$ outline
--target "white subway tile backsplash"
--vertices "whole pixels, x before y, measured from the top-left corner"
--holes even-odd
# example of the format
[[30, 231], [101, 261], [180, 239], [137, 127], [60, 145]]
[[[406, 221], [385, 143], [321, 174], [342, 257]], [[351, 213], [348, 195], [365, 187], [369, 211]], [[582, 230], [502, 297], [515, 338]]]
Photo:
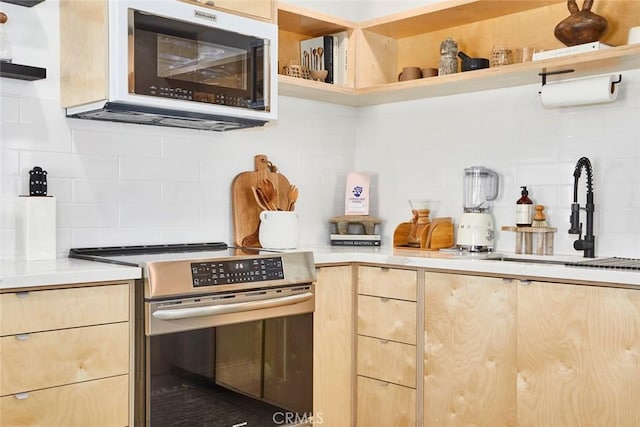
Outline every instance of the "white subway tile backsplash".
[[48, 152], [44, 151], [23, 151], [20, 155], [20, 174], [24, 176], [35, 166], [39, 166], [48, 171], [49, 177], [88, 178], [116, 179], [118, 175], [118, 162], [117, 158], [106, 158], [102, 156], [67, 153]]
[[191, 161], [143, 158], [119, 158], [119, 178], [123, 180], [145, 180], [168, 181], [188, 181], [197, 182], [199, 179], [199, 164], [198, 159]]
[[89, 129], [85, 130], [74, 130], [73, 135], [73, 152], [84, 154], [89, 154], [105, 156], [114, 156], [142, 158], [159, 158], [161, 154], [161, 137], [153, 135], [125, 134], [118, 132], [98, 132]]
[[118, 206], [115, 204], [95, 203], [97, 204], [83, 204], [57, 203], [57, 226], [62, 228], [105, 227], [118, 227]]
[[20, 118], [20, 98], [16, 96], [2, 96], [0, 93], [0, 123], [4, 124], [9, 123], [18, 123]]

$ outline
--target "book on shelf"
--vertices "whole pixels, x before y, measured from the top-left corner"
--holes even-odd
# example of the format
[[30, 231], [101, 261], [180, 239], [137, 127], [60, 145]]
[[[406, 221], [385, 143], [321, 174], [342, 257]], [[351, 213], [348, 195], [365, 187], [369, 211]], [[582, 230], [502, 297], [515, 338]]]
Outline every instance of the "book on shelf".
[[363, 234], [331, 234], [330, 237], [331, 245], [336, 246], [381, 246], [381, 236], [378, 234], [369, 235]]
[[336, 33], [330, 35], [333, 37], [333, 82], [334, 84], [346, 86], [348, 82], [348, 76], [347, 72], [348, 66], [348, 46], [349, 40], [347, 31], [343, 31]]
[[532, 57], [533, 61], [553, 58], [570, 55], [587, 52], [602, 50], [612, 48], [608, 45], [597, 41], [595, 42], [587, 43], [558, 49], [535, 52]]
[[381, 240], [332, 240], [331, 243], [332, 246], [381, 246]]
[[300, 47], [301, 57], [300, 62], [303, 67], [306, 67], [310, 70], [327, 70], [327, 76], [325, 80], [326, 83], [334, 83], [334, 41], [332, 36], [325, 35], [306, 40], [300, 41]]

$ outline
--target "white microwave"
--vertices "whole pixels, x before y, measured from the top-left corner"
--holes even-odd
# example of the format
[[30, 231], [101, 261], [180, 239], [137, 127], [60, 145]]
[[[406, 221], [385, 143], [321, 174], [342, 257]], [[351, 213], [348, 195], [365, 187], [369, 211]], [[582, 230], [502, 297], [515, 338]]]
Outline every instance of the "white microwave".
[[[222, 12], [197, 4], [173, 0], [139, 0], [91, 1], [95, 19], [87, 19], [87, 3], [74, 0], [61, 0], [61, 40], [62, 91], [70, 93], [75, 100], [63, 102], [69, 117], [212, 130], [226, 130], [259, 126], [277, 118], [277, 25]], [[89, 58], [100, 57], [100, 52], [83, 52], [82, 48], [100, 50], [100, 40], [94, 47], [83, 38], [94, 39], [96, 31], [104, 31], [104, 64], [89, 62], [70, 55], [85, 55]], [[74, 85], [81, 88], [91, 87], [93, 83], [82, 79], [95, 79], [94, 74], [100, 76], [101, 67], [104, 87], [97, 90], [98, 94], [88, 98], [74, 90]], [[102, 21], [96, 28], [95, 20]]]

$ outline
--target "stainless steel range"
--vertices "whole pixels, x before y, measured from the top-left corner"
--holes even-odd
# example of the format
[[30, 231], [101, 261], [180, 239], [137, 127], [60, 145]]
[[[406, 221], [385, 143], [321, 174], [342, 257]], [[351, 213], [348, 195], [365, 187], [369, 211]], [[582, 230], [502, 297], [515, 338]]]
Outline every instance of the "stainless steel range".
[[69, 257], [140, 266], [144, 276], [137, 285], [136, 311], [136, 425], [158, 427], [170, 426], [209, 427], [296, 426], [309, 425], [312, 412], [312, 315], [315, 305], [315, 268], [312, 252], [269, 252], [227, 247], [224, 243], [163, 245], [72, 249]]

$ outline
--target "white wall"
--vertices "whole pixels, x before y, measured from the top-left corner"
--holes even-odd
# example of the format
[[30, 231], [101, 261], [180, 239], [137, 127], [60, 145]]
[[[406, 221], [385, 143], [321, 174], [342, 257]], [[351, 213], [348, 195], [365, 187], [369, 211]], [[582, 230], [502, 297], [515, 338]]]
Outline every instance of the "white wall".
[[0, 258], [12, 258], [15, 252], [15, 196], [28, 193], [28, 170], [37, 165], [48, 171], [49, 193], [57, 198], [57, 251], [62, 256], [72, 247], [108, 245], [232, 240], [230, 193], [232, 179], [239, 173], [253, 169], [253, 155], [264, 154], [301, 190], [297, 205], [302, 227], [301, 244], [308, 244], [328, 240], [329, 218], [341, 213], [344, 205], [340, 196], [347, 171], [353, 168], [354, 158], [356, 109], [284, 97], [280, 99], [280, 120], [263, 128], [221, 133], [65, 119], [59, 101], [59, 59], [58, 1], [48, 0], [32, 9], [2, 3], [2, 10], [6, 12], [13, 26], [9, 29], [14, 52], [14, 62], [47, 67], [48, 79], [32, 82], [0, 78]]
[[[2, 10], [9, 15], [15, 62], [47, 67], [48, 79], [30, 83], [0, 78], [0, 258], [11, 258], [14, 254], [14, 198], [27, 192], [27, 171], [37, 164], [49, 171], [50, 193], [58, 198], [58, 252], [63, 256], [69, 247], [231, 239], [230, 184], [236, 174], [253, 168], [253, 155], [264, 153], [302, 190], [298, 209], [302, 217], [303, 245], [325, 243], [329, 229], [328, 218], [341, 214], [344, 177], [351, 168], [374, 173], [373, 212], [385, 220], [382, 230], [387, 246], [397, 223], [410, 219], [408, 198], [421, 197], [433, 200], [433, 216], [459, 216], [462, 203], [462, 170], [477, 163], [497, 170], [502, 176], [501, 193], [493, 208], [497, 226], [513, 224], [514, 205], [521, 185], [528, 185], [534, 202], [546, 205], [549, 223], [557, 228], [556, 253], [573, 253], [568, 228], [573, 168], [579, 156], [588, 156], [593, 161], [595, 178], [597, 254], [640, 257], [640, 82], [640, 71], [625, 72], [620, 98], [615, 104], [545, 111], [539, 104], [536, 85], [355, 109], [284, 97], [280, 101], [280, 121], [265, 128], [219, 134], [215, 133], [64, 119], [59, 103], [58, 54], [57, 0], [49, 0], [31, 9], [2, 3]], [[513, 236], [509, 233], [498, 234], [498, 250], [513, 250]]]
[[[576, 236], [568, 235], [570, 208], [573, 197], [573, 173], [576, 162], [583, 155], [591, 159], [594, 171], [596, 255], [640, 256], [640, 93], [640, 71], [624, 72], [620, 95], [616, 103], [548, 110], [541, 106], [538, 94], [539, 85], [534, 85], [364, 108], [359, 111], [356, 166], [360, 170], [377, 172], [377, 188], [373, 190], [379, 199], [377, 213], [386, 220], [385, 234], [392, 234], [394, 225], [411, 218], [408, 198], [425, 198], [433, 201], [431, 217], [450, 216], [456, 218], [462, 212], [463, 194], [462, 185], [463, 169], [473, 165], [482, 165], [496, 170], [501, 175], [500, 194], [494, 205], [493, 213], [497, 226], [514, 225], [515, 203], [520, 196], [520, 186], [526, 185], [534, 202], [545, 206], [549, 225], [558, 228], [555, 243], [557, 253], [575, 254], [572, 243]], [[512, 232], [499, 232], [497, 239], [498, 250], [513, 251], [516, 243]], [[580, 180], [579, 200], [584, 207], [585, 198], [585, 173]]]

